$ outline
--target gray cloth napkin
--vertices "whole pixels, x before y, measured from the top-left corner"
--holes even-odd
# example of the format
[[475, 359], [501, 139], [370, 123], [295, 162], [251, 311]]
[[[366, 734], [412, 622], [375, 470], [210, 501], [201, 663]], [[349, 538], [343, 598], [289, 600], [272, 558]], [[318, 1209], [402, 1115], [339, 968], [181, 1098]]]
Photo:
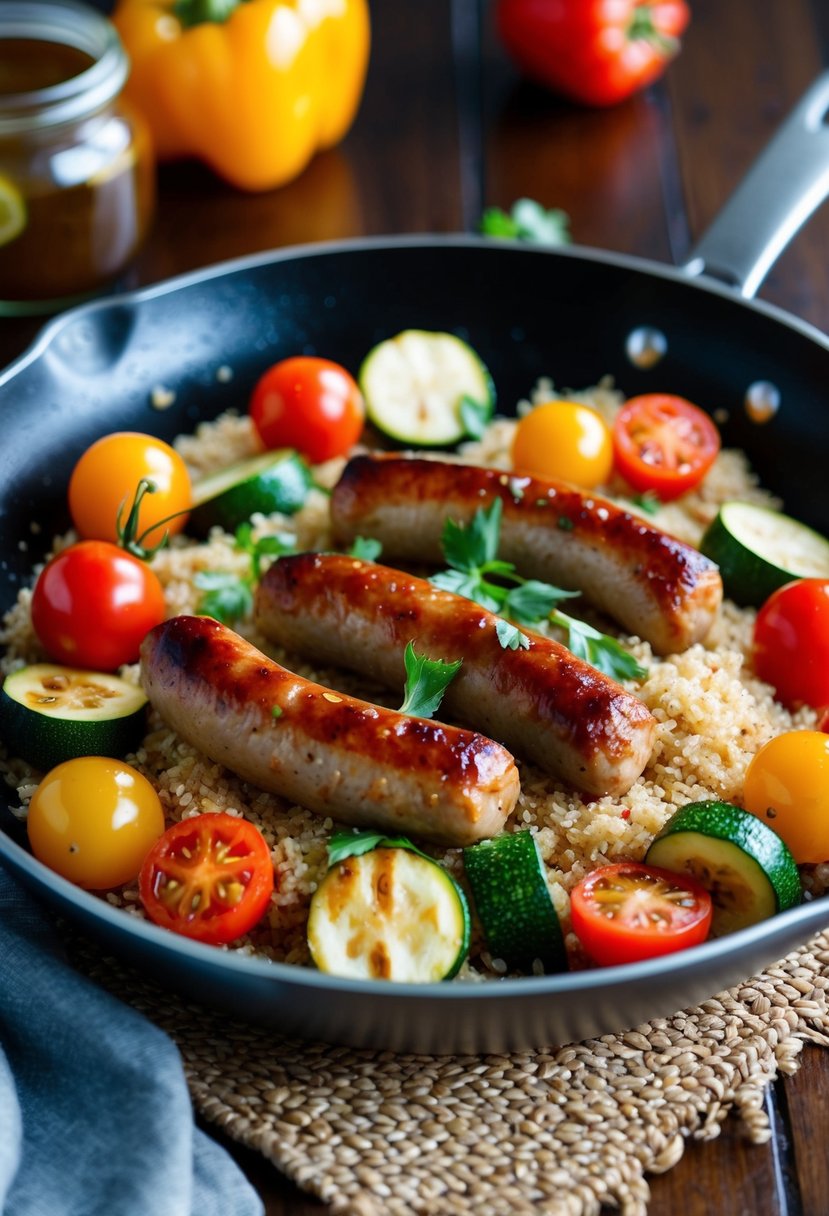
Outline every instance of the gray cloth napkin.
[[48, 916], [12, 875], [0, 867], [0, 1211], [5, 1216], [203, 1216], [262, 1216], [263, 1205], [227, 1152], [196, 1127], [180, 1058], [174, 1043], [152, 1023], [72, 969], [64, 957]]

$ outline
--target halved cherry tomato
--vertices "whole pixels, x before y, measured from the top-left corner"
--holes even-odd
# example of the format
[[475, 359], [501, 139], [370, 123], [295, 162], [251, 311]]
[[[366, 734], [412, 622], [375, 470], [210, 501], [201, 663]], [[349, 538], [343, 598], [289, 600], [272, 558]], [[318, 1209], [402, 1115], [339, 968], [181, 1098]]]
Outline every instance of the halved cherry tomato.
[[777, 699], [788, 708], [793, 710], [805, 705], [821, 711], [829, 708], [829, 579], [805, 578], [787, 584], [775, 591], [760, 608], [755, 623], [753, 642], [753, 661], [756, 674], [774, 687]]
[[747, 768], [744, 785], [744, 807], [766, 823], [784, 840], [798, 864], [820, 863], [829, 860], [829, 736], [821, 731], [795, 730], [774, 737], [759, 750]]
[[715, 460], [720, 448], [720, 436], [716, 425], [703, 410], [682, 398], [665, 394], [649, 394], [629, 399], [617, 414], [613, 428], [613, 439], [616, 468], [636, 491], [653, 491], [663, 502], [674, 499], [698, 485]]
[[93, 540], [70, 546], [51, 559], [37, 579], [32, 597], [31, 612], [34, 631], [51, 659], [68, 665], [104, 671], [112, 671], [137, 659], [140, 643], [150, 629], [164, 620], [166, 613], [163, 590], [157, 576], [147, 564], [109, 542]]
[[266, 911], [274, 885], [274, 872], [269, 848], [260, 831], [249, 821], [224, 812], [203, 814], [183, 820], [169, 828], [148, 853], [139, 875], [139, 895], [148, 916], [156, 924], [187, 937], [212, 944], [226, 944], [244, 935], [258, 923]]
[[80, 757], [62, 763], [46, 774], [33, 795], [27, 817], [28, 836], [35, 856], [52, 870], [85, 889], [107, 890], [128, 882], [137, 876], [147, 852], [164, 831], [164, 815], [158, 795], [149, 781], [137, 770], [120, 761], [102, 757]]
[[512, 448], [512, 460], [515, 471], [553, 480], [562, 480], [584, 488], [591, 489], [606, 482], [613, 466], [613, 448], [610, 430], [600, 415], [589, 407], [577, 402], [557, 400], [539, 404], [521, 419], [516, 427]]
[[659, 956], [701, 943], [708, 935], [712, 917], [712, 902], [709, 893], [690, 876], [632, 862], [622, 862], [601, 867], [591, 873], [576, 886], [571, 894], [572, 927], [588, 956], [600, 965], [616, 965]]
[[[117, 542], [117, 516], [123, 505], [121, 522], [125, 521], [140, 481], [144, 478], [153, 484], [154, 490], [143, 497], [139, 510], [137, 534], [147, 533], [143, 542], [149, 547], [159, 544], [167, 531], [172, 536], [184, 527], [187, 512], [192, 504], [192, 493], [189, 473], [183, 459], [170, 445], [152, 436], [135, 432], [116, 432], [103, 437], [91, 445], [77, 462], [70, 479], [68, 494], [70, 512], [76, 529], [83, 538]], [[167, 520], [162, 527], [153, 528], [160, 520]]]
[[279, 362], [266, 371], [255, 386], [251, 397], [249, 413], [259, 437], [267, 449], [292, 448], [303, 454], [313, 463], [319, 463], [348, 452], [362, 432], [365, 416], [364, 400], [356, 382], [346, 369], [331, 361], [311, 356], [296, 356]]

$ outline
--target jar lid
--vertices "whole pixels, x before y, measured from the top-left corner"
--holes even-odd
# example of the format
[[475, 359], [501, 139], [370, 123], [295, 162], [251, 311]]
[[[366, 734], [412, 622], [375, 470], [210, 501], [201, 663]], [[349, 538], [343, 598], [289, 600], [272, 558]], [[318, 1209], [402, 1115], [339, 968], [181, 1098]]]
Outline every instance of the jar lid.
[[0, 135], [18, 134], [35, 128], [77, 121], [102, 109], [118, 96], [126, 80], [129, 66], [126, 54], [114, 27], [101, 13], [75, 0], [5, 0], [0, 5], [0, 45], [4, 39], [38, 40], [70, 46], [88, 55], [93, 61], [90, 66], [63, 82], [33, 91], [7, 94], [0, 97]]

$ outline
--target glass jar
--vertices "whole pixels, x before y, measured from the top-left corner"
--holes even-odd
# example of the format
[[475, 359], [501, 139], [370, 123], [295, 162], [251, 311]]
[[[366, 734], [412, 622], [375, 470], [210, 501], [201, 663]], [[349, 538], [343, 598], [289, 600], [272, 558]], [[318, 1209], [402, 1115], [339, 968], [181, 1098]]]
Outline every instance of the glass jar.
[[127, 107], [120, 95], [128, 72], [128, 59], [112, 24], [100, 13], [74, 0], [4, 0], [0, 5], [0, 315], [46, 313], [87, 296], [112, 281], [133, 257], [149, 225], [154, 201], [154, 167], [149, 135], [142, 119]]

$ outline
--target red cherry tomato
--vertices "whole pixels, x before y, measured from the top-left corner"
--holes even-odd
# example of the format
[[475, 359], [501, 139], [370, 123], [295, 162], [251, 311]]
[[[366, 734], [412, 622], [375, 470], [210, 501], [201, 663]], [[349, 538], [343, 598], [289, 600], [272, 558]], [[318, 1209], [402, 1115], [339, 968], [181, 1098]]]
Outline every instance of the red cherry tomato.
[[617, 965], [659, 956], [701, 943], [708, 935], [712, 917], [712, 902], [709, 893], [690, 876], [632, 862], [624, 862], [601, 867], [591, 873], [576, 886], [571, 894], [572, 927], [588, 956], [600, 965]]
[[112, 671], [137, 659], [140, 644], [147, 632], [166, 617], [163, 591], [157, 576], [147, 564], [108, 542], [92, 540], [71, 546], [52, 558], [40, 574], [34, 588], [31, 611], [34, 630], [47, 653], [54, 660], [68, 665], [104, 671]]
[[221, 812], [203, 814], [186, 819], [168, 828], [146, 856], [139, 877], [139, 895], [148, 916], [156, 924], [187, 937], [212, 944], [226, 944], [242, 936], [255, 926], [266, 911], [274, 885], [274, 872], [268, 844], [255, 825], [239, 817]]
[[356, 383], [347, 370], [332, 361], [314, 357], [296, 356], [279, 362], [266, 371], [254, 388], [249, 407], [250, 416], [261, 441], [267, 449], [292, 448], [303, 454], [314, 464], [348, 453], [362, 432], [365, 416], [364, 400]]
[[614, 457], [618, 471], [636, 491], [651, 491], [664, 501], [669, 501], [694, 488], [703, 478], [713, 463], [720, 449], [720, 437], [717, 427], [703, 410], [682, 398], [665, 394], [650, 394], [629, 399], [617, 414], [613, 428]]
[[775, 591], [761, 607], [756, 618], [753, 643], [754, 668], [758, 676], [773, 686], [778, 700], [790, 710], [806, 705], [821, 711], [829, 710], [829, 579], [805, 578], [786, 584]]

